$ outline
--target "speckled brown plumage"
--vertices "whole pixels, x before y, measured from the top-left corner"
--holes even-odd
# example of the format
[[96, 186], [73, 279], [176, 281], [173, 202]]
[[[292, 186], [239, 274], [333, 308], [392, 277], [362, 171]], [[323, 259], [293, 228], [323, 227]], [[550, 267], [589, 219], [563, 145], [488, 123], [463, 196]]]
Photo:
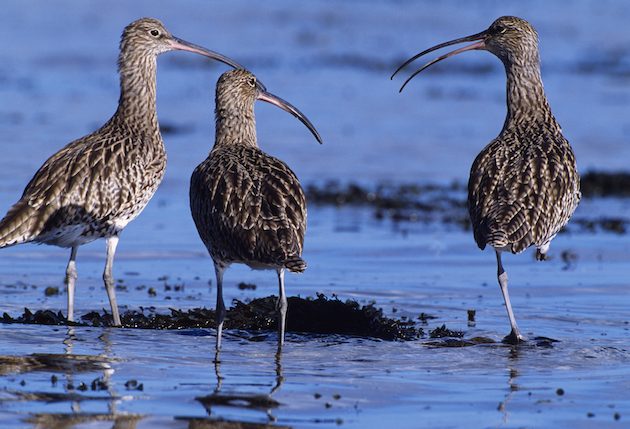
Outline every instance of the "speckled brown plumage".
[[286, 312], [286, 298], [284, 294], [284, 269], [302, 273], [306, 268], [306, 263], [301, 257], [306, 227], [306, 202], [303, 190], [296, 176], [284, 162], [265, 153], [257, 147], [254, 105], [256, 98], [272, 102], [295, 115], [307, 125], [319, 140], [319, 136], [310, 123], [301, 113], [284, 101], [268, 93], [250, 72], [242, 69], [223, 73], [218, 82], [216, 92], [216, 135], [215, 144], [207, 159], [198, 166], [192, 174], [190, 188], [190, 208], [196, 227], [213, 260], [217, 277], [217, 349], [220, 348], [221, 331], [225, 310], [222, 295], [222, 273], [231, 263], [243, 263], [254, 269], [275, 269], [279, 279], [280, 341], [282, 345]]
[[145, 206], [157, 188], [163, 176], [166, 163], [166, 155], [159, 131], [144, 130], [123, 124], [115, 125], [111, 121], [96, 132], [70, 144], [47, 160], [27, 186], [20, 201], [10, 209], [7, 215], [0, 223], [2, 247], [30, 241], [67, 247], [85, 244], [98, 238], [110, 237], [119, 234], [126, 224], [137, 216]]
[[518, 253], [533, 245], [537, 248], [537, 259], [544, 259], [551, 241], [572, 215], [580, 201], [579, 178], [573, 151], [551, 111], [544, 92], [540, 71], [537, 33], [527, 21], [516, 17], [505, 16], [497, 19], [486, 31], [438, 45], [414, 56], [396, 71], [421, 56], [440, 48], [465, 41], [479, 41], [473, 44], [441, 56], [416, 71], [403, 86], [414, 76], [434, 63], [467, 50], [486, 50], [497, 56], [504, 64], [507, 76], [507, 114], [502, 131], [476, 158], [471, 168], [468, 189], [468, 208], [477, 245], [483, 250], [488, 244], [496, 250], [499, 284], [503, 294], [512, 329], [506, 340], [510, 342], [518, 342], [524, 339], [517, 327], [507, 291], [507, 275], [502, 266], [501, 251]]
[[68, 320], [73, 320], [73, 299], [76, 274], [75, 259], [78, 246], [100, 238], [107, 238], [107, 264], [103, 275], [111, 306], [114, 324], [120, 325], [111, 270], [119, 234], [129, 222], [139, 215], [155, 192], [163, 177], [166, 164], [166, 155], [158, 124], [155, 106], [156, 93], [155, 82], [157, 55], [175, 49], [189, 50], [206, 55], [202, 49], [172, 36], [157, 19], [143, 18], [128, 25], [123, 32], [120, 45], [119, 68], [121, 89], [118, 109], [110, 120], [95, 132], [72, 142], [49, 158], [37, 172], [26, 187], [21, 198], [0, 222], [0, 248], [27, 242], [34, 242], [73, 248], [66, 273], [66, 282], [68, 286]]
[[213, 149], [209, 157], [195, 169], [191, 179], [191, 211], [201, 238], [214, 260], [225, 266], [235, 262], [246, 264], [254, 268], [265, 267], [284, 267], [296, 272], [303, 272], [307, 265], [301, 258], [306, 226], [306, 203], [304, 193], [296, 176], [284, 162], [266, 154], [258, 148], [244, 145], [220, 145]]
[[503, 17], [490, 26], [490, 31], [503, 36], [494, 38], [490, 44], [505, 64], [507, 76], [507, 98], [508, 112], [502, 132], [475, 159], [470, 172], [468, 205], [476, 242], [482, 250], [488, 244], [496, 248], [518, 253], [533, 245], [537, 247], [539, 258], [544, 258], [549, 243], [567, 222], [576, 208], [580, 198], [578, 173], [573, 151], [551, 111], [545, 95], [541, 78], [537, 43], [538, 37], [533, 27], [524, 20], [513, 17]]
[[535, 121], [531, 124], [507, 125], [499, 136], [478, 155], [474, 162], [470, 172], [468, 205], [476, 242], [482, 250], [488, 244], [495, 248], [506, 249], [514, 253], [520, 252], [532, 245], [537, 246], [539, 257], [543, 257], [551, 240], [568, 221], [579, 201], [579, 179], [572, 150], [551, 115], [548, 121]]

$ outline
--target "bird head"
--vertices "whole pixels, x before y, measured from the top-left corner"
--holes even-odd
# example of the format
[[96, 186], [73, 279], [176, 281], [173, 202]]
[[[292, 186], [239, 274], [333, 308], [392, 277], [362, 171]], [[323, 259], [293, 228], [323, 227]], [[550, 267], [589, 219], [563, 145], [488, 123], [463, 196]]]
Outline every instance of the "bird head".
[[485, 32], [483, 39], [484, 47], [482, 48], [494, 54], [504, 62], [512, 63], [529, 60], [532, 55], [536, 61], [538, 58], [538, 34], [532, 25], [527, 21], [517, 17], [509, 16], [497, 18]]
[[163, 53], [174, 50], [180, 50], [192, 52], [224, 63], [234, 68], [242, 68], [242, 66], [233, 60], [223, 55], [178, 38], [172, 35], [159, 20], [152, 18], [141, 18], [129, 24], [124, 30], [121, 39], [120, 48], [122, 56], [128, 52], [140, 53], [150, 56], [156, 56]]
[[291, 114], [302, 122], [311, 132], [315, 137], [317, 141], [321, 144], [322, 140], [318, 132], [310, 121], [303, 113], [290, 103], [267, 91], [266, 87], [258, 80], [254, 74], [247, 70], [243, 69], [236, 69], [223, 73], [219, 78], [216, 89], [217, 95], [217, 99], [221, 98], [231, 105], [235, 105], [243, 107], [248, 106], [253, 106], [256, 100], [264, 101], [272, 104], [282, 109]]
[[400, 90], [401, 91], [413, 77], [429, 67], [445, 59], [466, 51], [475, 50], [486, 50], [494, 54], [507, 66], [514, 64], [519, 65], [525, 65], [532, 64], [537, 66], [539, 62], [538, 49], [538, 37], [537, 33], [531, 24], [521, 18], [510, 16], [504, 16], [495, 20], [488, 29], [478, 33], [439, 44], [423, 51], [415, 55], [401, 65], [393, 74], [391, 79], [401, 70], [416, 59], [429, 53], [448, 46], [470, 41], [474, 43], [447, 53], [429, 62], [416, 71], [405, 81]]

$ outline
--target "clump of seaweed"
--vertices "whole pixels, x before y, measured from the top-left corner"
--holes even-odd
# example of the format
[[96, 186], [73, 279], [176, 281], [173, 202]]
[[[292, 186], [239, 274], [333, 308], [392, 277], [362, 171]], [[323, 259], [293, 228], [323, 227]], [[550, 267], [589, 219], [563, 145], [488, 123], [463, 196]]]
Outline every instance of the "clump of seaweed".
[[630, 172], [606, 172], [590, 171], [583, 175], [580, 182], [582, 195], [586, 197], [630, 197]]
[[451, 338], [461, 338], [464, 336], [464, 332], [460, 331], [451, 330], [447, 328], [445, 324], [434, 329], [430, 331], [429, 335], [431, 339], [448, 337]]
[[[415, 327], [415, 323], [411, 321], [405, 321], [389, 318], [383, 315], [383, 311], [372, 304], [362, 306], [355, 300], [342, 301], [335, 297], [331, 299], [319, 293], [316, 298], [288, 297], [289, 310], [287, 314], [287, 331], [296, 332], [351, 335], [377, 338], [387, 340], [410, 340], [420, 338], [423, 334], [422, 329]], [[234, 306], [228, 314], [229, 323], [226, 321], [226, 327], [250, 330], [274, 330], [277, 323], [275, 310], [276, 300], [274, 296], [254, 300], [249, 303], [236, 301]]]
[[[349, 335], [376, 338], [386, 340], [414, 340], [424, 335], [422, 328], [417, 328], [414, 321], [393, 319], [383, 315], [383, 311], [372, 304], [361, 305], [354, 300], [341, 301], [336, 297], [328, 298], [321, 293], [314, 298], [288, 297], [289, 309], [287, 317], [287, 332]], [[128, 328], [155, 329], [172, 329], [215, 328], [215, 313], [212, 309], [198, 308], [186, 310], [170, 309], [170, 314], [160, 314], [153, 308], [142, 308], [138, 310], [125, 311], [121, 316], [122, 326]], [[266, 331], [275, 330], [277, 325], [276, 299], [275, 295], [246, 302], [234, 300], [232, 308], [228, 310], [224, 328], [252, 331]], [[33, 313], [26, 308], [21, 316], [13, 318], [5, 312], [0, 321], [7, 323], [89, 326], [100, 327], [112, 325], [111, 315], [105, 311], [101, 313], [93, 311], [82, 316], [79, 322], [68, 322], [60, 311], [56, 313], [50, 310], [40, 310]]]

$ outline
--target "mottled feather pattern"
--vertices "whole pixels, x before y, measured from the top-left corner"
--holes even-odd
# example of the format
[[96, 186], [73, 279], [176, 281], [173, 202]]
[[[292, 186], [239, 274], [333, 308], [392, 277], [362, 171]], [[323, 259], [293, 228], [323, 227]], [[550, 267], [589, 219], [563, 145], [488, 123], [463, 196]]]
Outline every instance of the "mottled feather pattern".
[[[142, 211], [156, 190], [164, 174], [166, 162], [165, 150], [160, 137], [156, 141], [153, 135], [150, 139], [133, 129], [121, 129], [120, 124], [112, 126], [111, 122], [96, 132], [71, 143], [47, 160], [27, 185], [21, 199], [10, 211], [0, 224], [0, 247], [31, 241], [68, 247], [116, 234]], [[30, 221], [10, 221], [15, 217], [12, 212], [28, 207]], [[72, 237], [64, 237], [68, 228], [73, 228]]]
[[302, 272], [307, 267], [301, 257], [306, 225], [306, 209], [304, 193], [296, 176], [284, 162], [266, 154], [256, 147], [238, 144], [215, 146], [207, 159], [196, 168], [191, 177], [190, 200], [192, 214], [201, 238], [214, 260], [221, 264], [244, 263], [254, 268], [273, 267], [285, 267], [292, 271]]
[[506, 248], [515, 254], [532, 245], [539, 247], [546, 245], [568, 221], [580, 200], [579, 179], [573, 152], [553, 118], [532, 124], [514, 123], [508, 127], [479, 154], [473, 164], [470, 175], [468, 205], [476, 242], [482, 250], [488, 244], [496, 248]]
[[155, 192], [165, 173], [166, 157], [155, 110], [155, 96], [156, 55], [169, 49], [168, 42], [155, 39], [150, 34], [150, 30], [158, 30], [165, 38], [170, 35], [159, 21], [145, 17], [127, 26], [121, 39], [119, 61], [121, 94], [117, 111], [108, 122], [95, 132], [72, 142], [50, 157], [37, 172], [26, 187], [21, 198], [0, 222], [0, 248], [25, 242], [36, 242], [67, 247], [81, 245], [99, 238], [106, 238], [117, 234], [142, 211]]
[[477, 245], [482, 249], [488, 244], [497, 249], [505, 249], [517, 254], [534, 244], [543, 255], [554, 236], [567, 223], [580, 201], [579, 177], [573, 152], [550, 108], [544, 90], [540, 73], [540, 61], [538, 49], [538, 36], [535, 30], [528, 22], [516, 17], [501, 17], [494, 22], [487, 31], [492, 35], [485, 41], [486, 48], [503, 61], [506, 72], [507, 115], [502, 132], [476, 158], [470, 170], [468, 206]]
[[120, 78], [120, 96], [117, 110], [108, 122], [95, 132], [72, 142], [50, 157], [37, 172], [26, 187], [21, 198], [0, 222], [0, 248], [26, 242], [36, 242], [71, 248], [65, 279], [68, 301], [67, 321], [74, 321], [74, 291], [77, 278], [76, 259], [79, 246], [100, 238], [106, 238], [106, 261], [103, 273], [103, 280], [109, 300], [113, 325], [120, 326], [121, 321], [116, 298], [113, 268], [119, 234], [131, 220], [140, 214], [157, 189], [164, 175], [166, 163], [166, 155], [158, 124], [156, 110], [156, 77], [157, 55], [174, 50], [188, 50], [235, 66], [233, 61], [172, 36], [159, 20], [142, 17], [126, 26], [121, 39], [118, 66]]

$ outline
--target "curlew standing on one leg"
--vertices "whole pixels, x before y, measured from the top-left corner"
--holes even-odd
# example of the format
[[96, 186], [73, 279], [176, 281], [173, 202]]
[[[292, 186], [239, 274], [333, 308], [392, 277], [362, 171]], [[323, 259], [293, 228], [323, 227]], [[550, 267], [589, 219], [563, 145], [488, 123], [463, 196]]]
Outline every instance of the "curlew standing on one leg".
[[20, 200], [12, 206], [0, 223], [0, 248], [28, 242], [42, 243], [72, 248], [65, 279], [68, 297], [68, 321], [74, 321], [74, 292], [77, 275], [75, 261], [78, 247], [99, 238], [107, 238], [107, 255], [103, 278], [110, 303], [114, 325], [121, 325], [116, 299], [112, 271], [114, 256], [120, 233], [129, 222], [139, 215], [155, 192], [165, 172], [166, 155], [158, 124], [156, 112], [156, 59], [159, 54], [174, 50], [183, 50], [201, 54], [239, 69], [240, 65], [226, 57], [172, 36], [159, 20], [144, 17], [128, 25], [122, 34], [118, 64], [120, 76], [120, 96], [118, 109], [110, 120], [95, 132], [72, 142], [48, 159], [27, 185]]
[[279, 286], [279, 296], [277, 304], [279, 315], [279, 345], [283, 344], [287, 306], [284, 284], [285, 269], [294, 272], [304, 272], [307, 263], [301, 258], [306, 224], [306, 204], [303, 190], [296, 176], [284, 162], [265, 153], [258, 147], [253, 103], [257, 100], [269, 102], [289, 112], [305, 124], [321, 144], [321, 138], [313, 125], [297, 108], [267, 91], [254, 75], [244, 69], [225, 72], [218, 80], [216, 91], [216, 127], [215, 144], [208, 157], [192, 173], [190, 188], [190, 208], [196, 227], [214, 262], [217, 284], [217, 299], [216, 310], [217, 336], [216, 349], [220, 349], [222, 328], [226, 312], [222, 294], [223, 272], [233, 263], [243, 263], [254, 269], [272, 269], [277, 271]]
[[541, 80], [537, 32], [527, 21], [516, 17], [505, 16], [497, 19], [486, 31], [437, 45], [414, 56], [399, 67], [394, 74], [416, 59], [435, 50], [458, 43], [470, 41], [474, 43], [441, 56], [423, 66], [407, 79], [401, 89], [416, 75], [431, 65], [449, 57], [470, 50], [486, 50], [497, 56], [504, 64], [507, 76], [507, 115], [502, 131], [476, 158], [471, 168], [468, 189], [468, 207], [476, 242], [482, 250], [489, 244], [496, 250], [498, 281], [502, 292], [511, 326], [511, 331], [504, 341], [516, 344], [525, 339], [518, 329], [509, 298], [507, 275], [501, 262], [501, 251], [518, 253], [533, 245], [537, 248], [536, 259], [544, 260], [551, 241], [572, 215], [580, 201], [579, 178], [572, 149], [550, 109]]

